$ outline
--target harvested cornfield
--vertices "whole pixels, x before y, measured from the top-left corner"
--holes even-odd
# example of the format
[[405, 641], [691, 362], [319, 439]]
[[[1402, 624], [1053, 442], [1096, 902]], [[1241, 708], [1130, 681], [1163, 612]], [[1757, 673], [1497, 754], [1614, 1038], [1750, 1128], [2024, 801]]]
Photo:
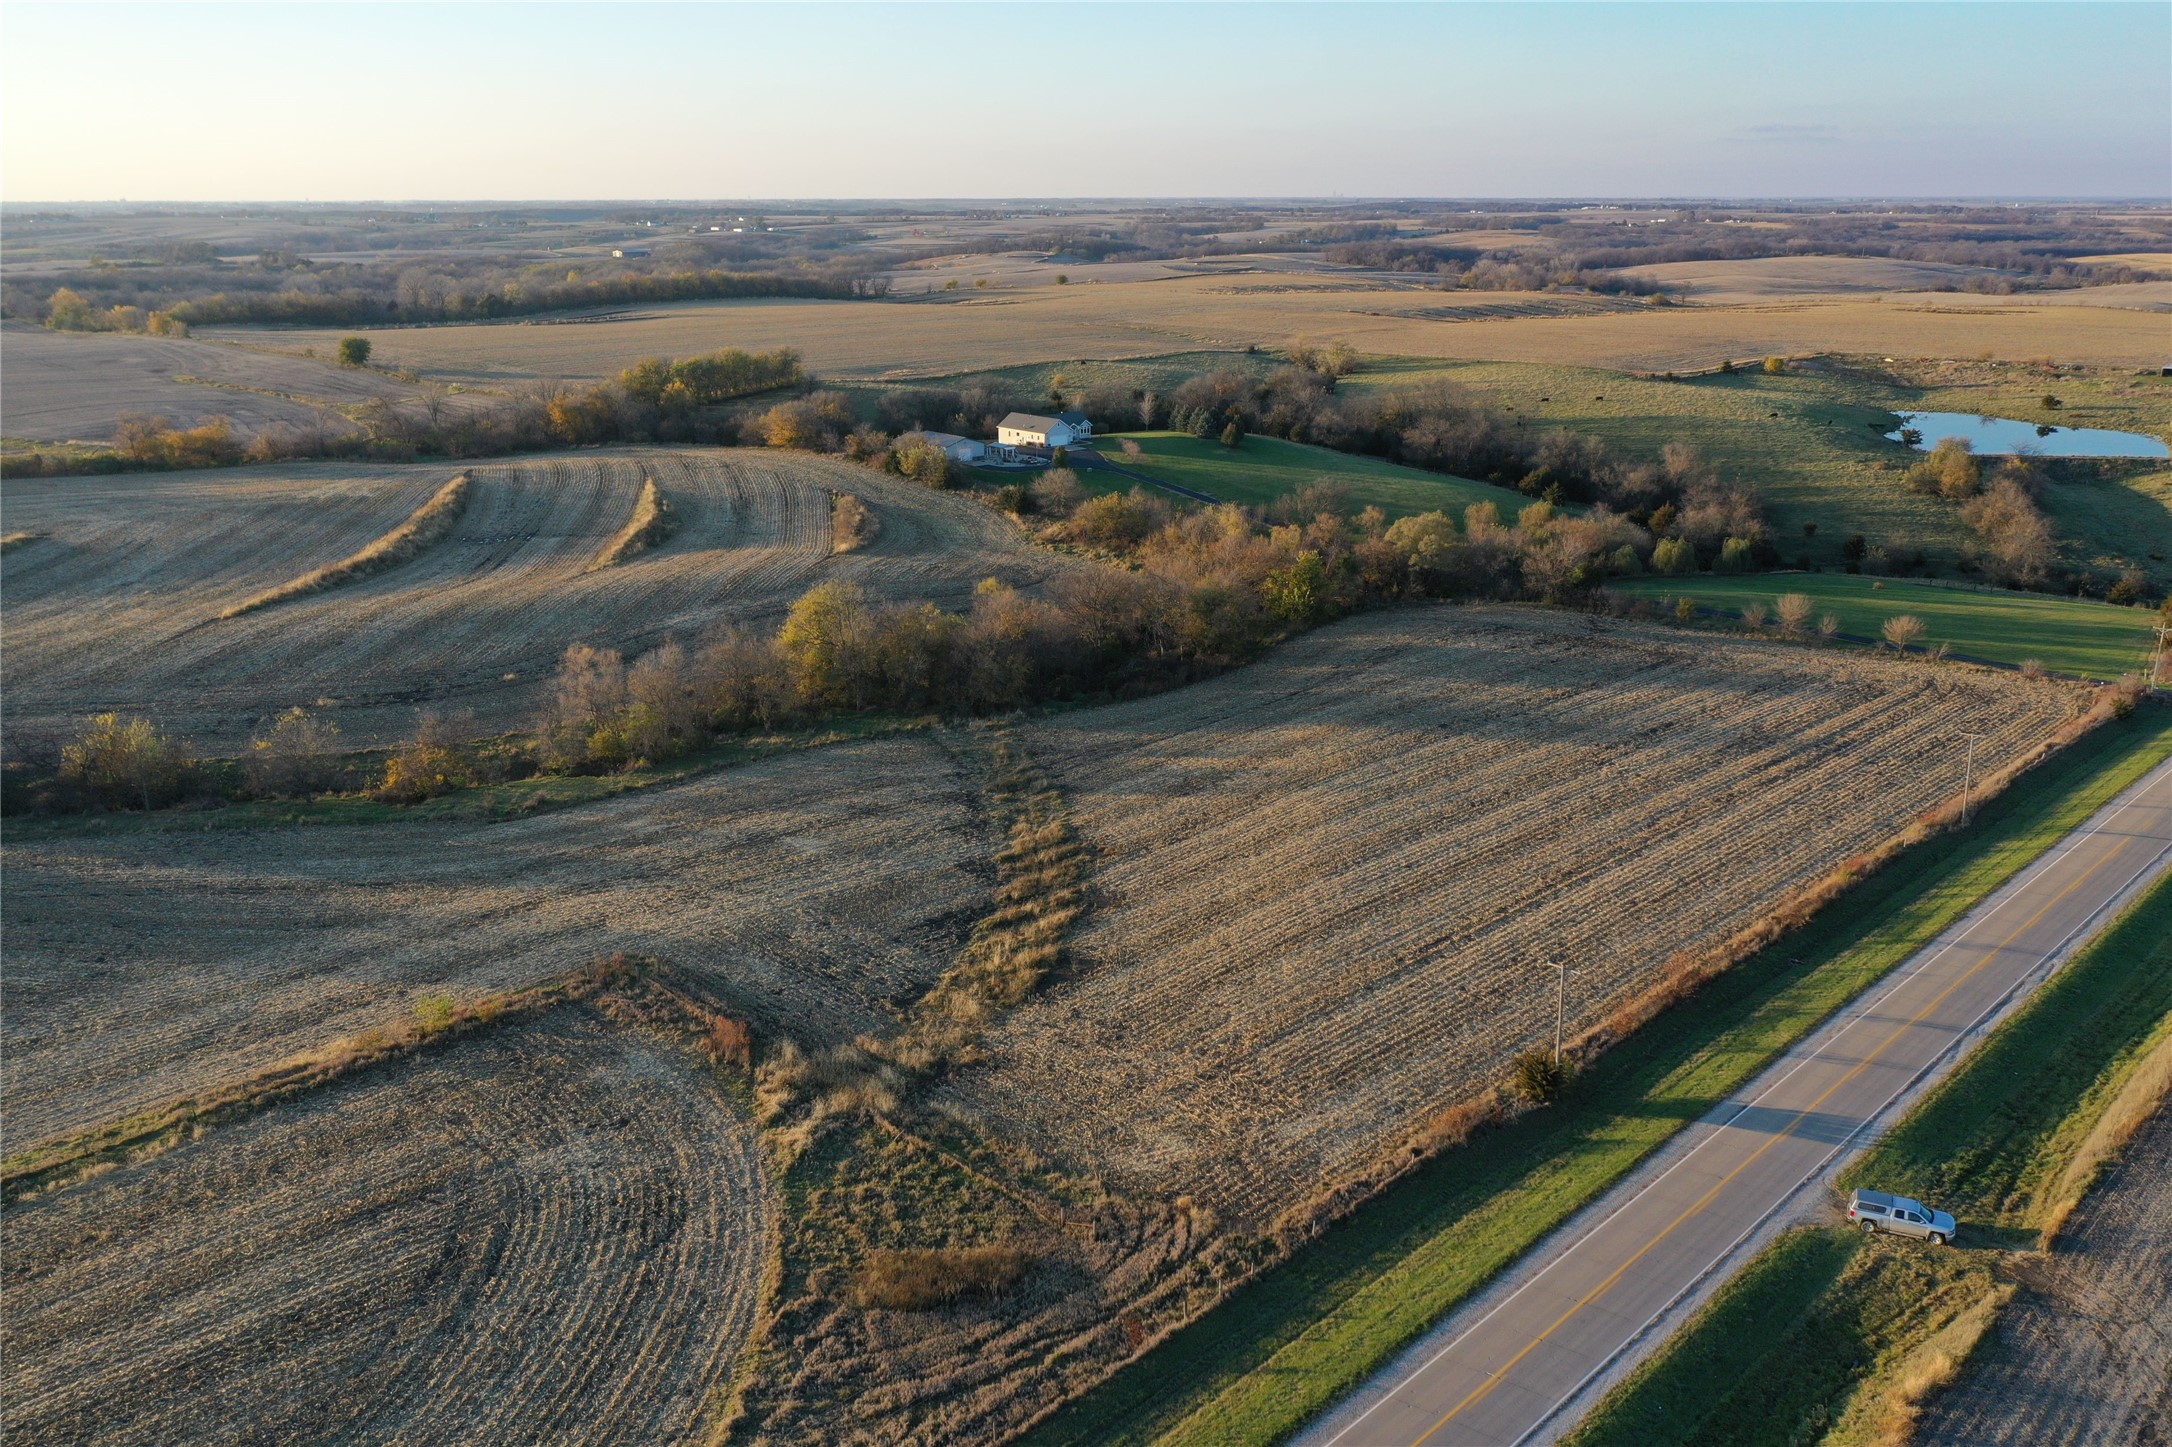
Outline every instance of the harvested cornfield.
[[978, 768], [924, 738], [898, 738], [786, 756], [579, 808], [483, 826], [389, 825], [199, 833], [105, 833], [10, 841], [7, 851], [8, 994], [0, 1091], [8, 1103], [10, 1152], [79, 1133], [405, 1016], [418, 993], [444, 991], [458, 999], [525, 985], [616, 951], [659, 957], [755, 1020], [758, 1035], [781, 1028], [815, 1048], [890, 1024], [947, 968], [992, 891], [996, 835], [980, 813]]
[[[160, 416], [186, 428], [217, 414], [228, 417], [240, 437], [274, 428], [335, 436], [356, 430], [341, 410], [381, 399], [400, 401], [423, 396], [425, 389], [368, 369], [342, 368], [327, 360], [191, 339], [108, 333], [70, 333], [10, 324], [0, 354], [0, 432], [11, 438], [98, 441], [114, 438], [117, 418], [126, 412]], [[329, 359], [332, 342], [319, 349]]]
[[1366, 1164], [1433, 1112], [1493, 1086], [1514, 1054], [1554, 1033], [1556, 957], [1570, 967], [1566, 1030], [1572, 1039], [1662, 982], [1676, 959], [1711, 951], [1850, 858], [1887, 840], [1961, 787], [1960, 729], [1980, 731], [1979, 772], [2012, 760], [2077, 711], [2077, 690], [1974, 669], [1705, 636], [1523, 608], [1442, 608], [1357, 618], [1290, 644], [1263, 663], [1177, 694], [1067, 717], [1032, 731], [1027, 743], [1070, 801], [1078, 835], [1094, 853], [1095, 907], [1074, 939], [1075, 977], [1020, 1007], [986, 1041], [994, 1067], [955, 1088], [996, 1127], [1131, 1188], [1198, 1195], [1234, 1219], [1259, 1219]]
[[645, 1032], [582, 1006], [563, 1006], [273, 1109], [135, 1165], [9, 1207], [5, 1214], [5, 1382], [11, 1438], [36, 1442], [587, 1443], [695, 1440], [753, 1322], [774, 1214], [753, 1136], [706, 1072]]
[[[205, 748], [234, 748], [261, 719], [297, 703], [329, 711], [351, 745], [390, 743], [411, 728], [417, 706], [473, 711], [485, 731], [531, 723], [547, 676], [569, 641], [636, 651], [728, 621], [768, 624], [817, 581], [851, 579], [877, 594], [962, 605], [985, 576], [1031, 587], [1064, 563], [1024, 542], [1012, 521], [973, 501], [821, 458], [764, 451], [632, 451], [479, 466], [457, 526], [425, 553], [381, 574], [234, 619], [220, 614], [308, 572], [347, 557], [396, 525], [446, 480], [444, 471], [314, 464], [287, 468], [10, 482], [9, 525], [49, 535], [8, 562], [4, 641], [11, 673], [4, 706], [10, 726], [58, 731], [103, 708], [150, 715]], [[590, 566], [636, 507], [645, 475], [671, 500], [677, 528], [667, 539], [608, 570]], [[881, 518], [879, 539], [845, 556], [831, 551], [832, 493], [851, 490]]]
[[[1700, 370], [1730, 358], [1833, 352], [1862, 355], [2042, 357], [2122, 368], [2159, 365], [2163, 344], [2162, 291], [2149, 287], [2115, 305], [2031, 305], [2028, 297], [1967, 297], [1950, 293], [1900, 293], [1888, 302], [1850, 290], [1759, 297], [1736, 293], [1734, 306], [1624, 307], [1577, 298], [1563, 316], [1564, 297], [1548, 293], [1459, 293], [1359, 276], [1307, 276], [1284, 272], [1273, 276], [1202, 275], [1086, 286], [1036, 287], [946, 301], [726, 301], [643, 308], [574, 325], [515, 322], [370, 332], [380, 360], [443, 382], [490, 386], [523, 377], [606, 377], [651, 355], [694, 355], [724, 344], [753, 350], [793, 347], [820, 376], [899, 379], [1079, 359], [1114, 359], [1281, 344], [1293, 336], [1334, 337], [1371, 354], [1547, 363], [1632, 371]], [[216, 333], [255, 345], [330, 348], [340, 334], [330, 331], [266, 333], [237, 328]], [[2080, 302], [2111, 302], [2102, 287], [2047, 294]]]

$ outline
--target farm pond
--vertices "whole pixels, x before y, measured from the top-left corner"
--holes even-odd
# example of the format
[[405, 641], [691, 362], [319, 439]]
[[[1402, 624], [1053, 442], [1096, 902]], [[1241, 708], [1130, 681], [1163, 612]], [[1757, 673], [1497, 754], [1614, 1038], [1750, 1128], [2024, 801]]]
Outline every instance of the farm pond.
[[1944, 412], [1901, 412], [1902, 424], [1884, 435], [1890, 440], [1903, 441], [1919, 451], [1928, 451], [1944, 438], [1955, 437], [1968, 441], [1977, 454], [2004, 455], [2024, 453], [2053, 457], [2172, 457], [2172, 451], [2163, 439], [2145, 434], [2103, 429], [2061, 427], [1993, 416]]

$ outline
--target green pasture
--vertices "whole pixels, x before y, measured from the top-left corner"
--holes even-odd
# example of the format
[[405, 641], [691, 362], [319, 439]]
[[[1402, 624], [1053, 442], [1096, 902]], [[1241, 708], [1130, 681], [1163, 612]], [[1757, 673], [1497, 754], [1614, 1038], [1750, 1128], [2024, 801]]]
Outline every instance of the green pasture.
[[1837, 616], [1842, 634], [1874, 641], [1887, 618], [1906, 613], [1924, 620], [1926, 645], [1949, 643], [1956, 654], [2011, 666], [2033, 658], [2051, 671], [2100, 680], [2114, 679], [2129, 671], [2147, 671], [2158, 616], [2153, 610], [2038, 594], [1966, 588], [1840, 573], [1637, 578], [1616, 584], [1621, 591], [1647, 597], [1689, 597], [1701, 608], [1733, 613], [1754, 600], [1771, 610], [1779, 594], [1797, 592], [1811, 596], [1820, 612]]
[[[1127, 456], [1119, 438], [1097, 437], [1096, 449], [1114, 464], [1234, 502], [1263, 505], [1317, 480], [1330, 479], [1348, 487], [1353, 509], [1376, 504], [1392, 517], [1441, 509], [1458, 518], [1467, 504], [1490, 501], [1500, 508], [1504, 521], [1513, 521], [1516, 510], [1531, 500], [1507, 488], [1398, 465], [1387, 461], [1261, 436], [1247, 436], [1237, 448], [1172, 431], [1126, 433], [1141, 449], [1140, 456]], [[1081, 472], [1082, 480], [1097, 488], [1116, 484], [1112, 475]]]

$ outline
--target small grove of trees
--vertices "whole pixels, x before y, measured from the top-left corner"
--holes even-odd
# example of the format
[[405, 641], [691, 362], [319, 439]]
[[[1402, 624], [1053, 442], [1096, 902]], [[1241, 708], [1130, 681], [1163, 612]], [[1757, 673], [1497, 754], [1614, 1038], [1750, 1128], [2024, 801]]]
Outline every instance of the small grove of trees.
[[278, 716], [266, 732], [253, 738], [241, 762], [250, 794], [266, 798], [308, 798], [339, 787], [349, 777], [340, 750], [340, 731], [335, 724], [294, 706]]
[[133, 304], [118, 304], [98, 309], [73, 289], [63, 287], [55, 290], [47, 302], [43, 325], [52, 330], [125, 332], [164, 336], [188, 336], [188, 325], [169, 310], [146, 310]]
[[126, 718], [111, 712], [93, 716], [75, 738], [62, 747], [57, 772], [62, 807], [149, 810], [177, 802], [196, 781], [197, 765], [188, 750], [145, 718]]

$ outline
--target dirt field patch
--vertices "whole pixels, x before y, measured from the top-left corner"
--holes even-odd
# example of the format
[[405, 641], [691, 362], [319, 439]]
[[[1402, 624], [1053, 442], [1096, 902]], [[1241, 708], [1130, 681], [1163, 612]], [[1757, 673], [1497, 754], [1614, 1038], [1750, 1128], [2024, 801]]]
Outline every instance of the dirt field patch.
[[692, 1438], [753, 1322], [773, 1210], [752, 1133], [710, 1080], [642, 1032], [570, 1005], [331, 1089], [5, 1213], [7, 1383], [11, 1435], [44, 1442], [513, 1443], [681, 1442]]
[[73, 1133], [405, 1015], [420, 992], [472, 993], [521, 986], [618, 950], [659, 957], [755, 1017], [759, 1029], [783, 1028], [815, 1047], [886, 1025], [945, 969], [992, 890], [994, 837], [979, 811], [978, 776], [927, 739], [897, 739], [769, 760], [672, 787], [508, 823], [90, 836], [10, 844], [6, 852], [9, 989], [3, 1074], [11, 1149]]
[[1133, 1188], [1198, 1194], [1226, 1213], [1255, 1220], [1355, 1166], [1426, 1115], [1497, 1081], [1513, 1053], [1553, 1033], [1554, 955], [1571, 964], [1567, 1031], [1572, 1037], [1657, 981], [1672, 955], [1709, 948], [1959, 789], [1958, 728], [1985, 731], [1979, 768], [2013, 757], [2073, 712], [2071, 691], [1973, 670], [1699, 637], [1530, 610], [1445, 608], [1355, 619], [1291, 644], [1264, 663], [1161, 699], [1079, 714], [1033, 731], [1028, 743], [1071, 801], [1080, 838], [1095, 854], [1096, 906], [1075, 941], [1078, 977], [1020, 1008], [989, 1040], [996, 1067], [959, 1088], [1000, 1127]]
[[[150, 714], [205, 748], [236, 747], [259, 721], [292, 704], [327, 708], [353, 745], [391, 742], [411, 728], [417, 706], [473, 711], [483, 731], [527, 726], [558, 655], [575, 639], [634, 653], [674, 636], [690, 639], [718, 621], [772, 622], [810, 585], [833, 578], [857, 581], [879, 595], [962, 604], [985, 576], [1031, 587], [1062, 565], [1055, 555], [1029, 547], [1011, 522], [980, 504], [821, 458], [756, 451], [624, 451], [475, 466], [472, 495], [455, 530], [422, 557], [358, 583], [229, 620], [218, 615], [239, 603], [352, 553], [397, 524], [448, 478], [449, 468], [359, 468], [330, 464], [139, 476], [12, 481], [7, 490], [9, 523], [48, 537], [7, 564], [8, 723], [58, 731], [103, 708]], [[645, 475], [671, 498], [679, 526], [668, 540], [615, 568], [590, 572], [590, 563], [633, 510]], [[880, 518], [876, 542], [834, 557], [829, 534], [833, 492], [858, 495]]]

